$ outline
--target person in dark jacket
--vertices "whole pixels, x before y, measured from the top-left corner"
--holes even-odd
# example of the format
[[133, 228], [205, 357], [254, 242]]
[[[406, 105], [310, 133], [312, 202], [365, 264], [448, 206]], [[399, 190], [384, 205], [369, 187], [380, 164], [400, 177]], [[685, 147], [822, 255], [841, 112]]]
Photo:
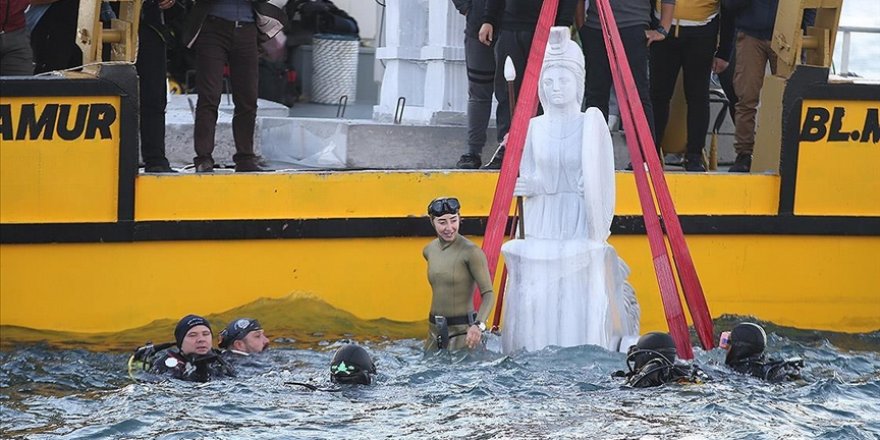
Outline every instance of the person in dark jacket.
[[30, 36], [35, 66], [34, 73], [40, 73], [73, 68], [82, 65], [82, 52], [76, 43], [76, 29], [80, 0], [32, 0], [32, 5], [40, 5], [46, 8], [34, 26]]
[[468, 126], [468, 150], [459, 160], [456, 166], [461, 169], [478, 169], [482, 164], [481, 154], [487, 138], [486, 132], [491, 114], [492, 100], [494, 89], [494, 81], [496, 66], [495, 56], [492, 47], [480, 43], [478, 34], [481, 26], [487, 0], [452, 0], [457, 10], [466, 17], [466, 23], [464, 40], [465, 58], [468, 81], [468, 106], [467, 110]]
[[33, 55], [27, 31], [25, 25], [25, 11], [30, 4], [30, 0], [0, 0], [0, 76], [29, 75], [33, 74]]
[[765, 353], [767, 341], [766, 333], [762, 327], [756, 324], [747, 322], [738, 324], [729, 332], [722, 333], [720, 346], [728, 350], [725, 360], [726, 366], [739, 373], [749, 375], [771, 382], [779, 382], [802, 379], [800, 372], [804, 365], [803, 360], [799, 358], [783, 360], [778, 360], [767, 357]]
[[676, 362], [677, 352], [672, 338], [668, 333], [658, 332], [651, 332], [640, 337], [637, 343], [629, 348], [626, 360], [628, 371], [617, 371], [611, 376], [625, 378], [625, 386], [635, 388], [655, 387], [671, 383], [683, 384], [687, 383], [698, 384], [704, 382], [709, 378], [698, 366]]
[[210, 380], [225, 377], [235, 377], [235, 372], [220, 355], [220, 352], [213, 348], [212, 331], [209, 322], [202, 317], [195, 315], [187, 315], [181, 319], [175, 328], [174, 333], [176, 344], [176, 349], [169, 349], [155, 360], [150, 371], [155, 374], [168, 375], [177, 379], [196, 382], [206, 382]]
[[[498, 103], [496, 110], [496, 122], [498, 139], [501, 144], [510, 129], [511, 120], [509, 96], [507, 82], [504, 76], [503, 68], [506, 58], [510, 56], [517, 74], [514, 83], [514, 95], [518, 95], [522, 82], [534, 34], [543, 4], [543, 0], [487, 0], [481, 26], [479, 32], [479, 40], [486, 45], [495, 47], [495, 96]], [[560, 0], [554, 26], [572, 26], [577, 0]], [[500, 146], [485, 168], [500, 169], [504, 154], [504, 147]]]

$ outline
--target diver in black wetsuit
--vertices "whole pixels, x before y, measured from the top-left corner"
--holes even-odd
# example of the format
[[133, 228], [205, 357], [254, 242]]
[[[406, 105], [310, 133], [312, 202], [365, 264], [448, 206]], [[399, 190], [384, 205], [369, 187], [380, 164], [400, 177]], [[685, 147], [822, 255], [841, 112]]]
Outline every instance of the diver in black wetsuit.
[[625, 377], [625, 386], [636, 388], [656, 387], [669, 383], [702, 383], [709, 378], [698, 366], [675, 362], [677, 354], [673, 340], [669, 334], [660, 332], [652, 332], [644, 335], [638, 340], [637, 344], [630, 347], [626, 359], [628, 371], [617, 371], [611, 377]]
[[725, 361], [726, 366], [739, 373], [750, 375], [771, 382], [778, 382], [802, 379], [800, 372], [804, 365], [803, 359], [798, 358], [779, 360], [768, 358], [764, 352], [766, 348], [767, 338], [764, 329], [759, 325], [752, 323], [740, 323], [730, 332], [722, 332], [720, 346], [728, 350]]
[[372, 376], [376, 374], [376, 367], [371, 357], [362, 347], [352, 344], [348, 344], [339, 348], [332, 359], [330, 367], [331, 379], [332, 383], [345, 384], [355, 384], [368, 385], [372, 383]]
[[221, 350], [221, 356], [241, 374], [253, 374], [271, 369], [271, 365], [267, 363], [266, 356], [261, 355], [269, 348], [270, 342], [258, 320], [247, 318], [238, 318], [229, 323], [225, 329], [220, 332], [218, 346]]
[[167, 375], [184, 381], [203, 382], [224, 377], [234, 377], [235, 373], [232, 367], [220, 357], [220, 352], [213, 348], [212, 333], [209, 322], [200, 316], [192, 315], [187, 315], [179, 321], [174, 331], [176, 348], [172, 347], [170, 343], [157, 346], [149, 344], [137, 349], [130, 361], [130, 370], [135, 361], [140, 362], [142, 366], [153, 374]]
[[264, 331], [259, 321], [255, 319], [245, 318], [241, 318], [232, 321], [227, 326], [220, 334], [218, 345], [224, 354], [232, 354], [242, 356], [247, 356], [252, 354], [261, 353], [268, 349], [270, 340], [265, 336]]
[[[373, 383], [373, 376], [376, 375], [376, 367], [371, 357], [362, 347], [352, 344], [346, 344], [339, 348], [336, 352], [331, 362], [330, 369], [330, 378], [332, 383], [343, 385], [369, 385]], [[301, 386], [313, 391], [338, 392], [343, 390], [343, 387], [323, 388], [312, 384], [299, 382], [286, 382], [287, 384]]]

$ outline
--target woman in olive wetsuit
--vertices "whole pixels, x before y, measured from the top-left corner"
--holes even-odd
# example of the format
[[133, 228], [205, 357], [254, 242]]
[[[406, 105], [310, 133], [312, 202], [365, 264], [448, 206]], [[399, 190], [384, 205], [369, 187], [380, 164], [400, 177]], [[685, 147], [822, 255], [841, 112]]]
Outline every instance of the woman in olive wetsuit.
[[[428, 205], [428, 214], [438, 237], [423, 249], [423, 256], [427, 260], [428, 280], [432, 288], [432, 302], [429, 317], [429, 333], [425, 345], [426, 352], [441, 349], [457, 350], [463, 348], [476, 348], [482, 341], [482, 333], [486, 328], [485, 322], [494, 304], [494, 293], [489, 274], [486, 256], [479, 247], [458, 233], [460, 222], [460, 202], [455, 198], [437, 198]], [[480, 311], [474, 311], [472, 294], [475, 282], [479, 288], [482, 299]]]

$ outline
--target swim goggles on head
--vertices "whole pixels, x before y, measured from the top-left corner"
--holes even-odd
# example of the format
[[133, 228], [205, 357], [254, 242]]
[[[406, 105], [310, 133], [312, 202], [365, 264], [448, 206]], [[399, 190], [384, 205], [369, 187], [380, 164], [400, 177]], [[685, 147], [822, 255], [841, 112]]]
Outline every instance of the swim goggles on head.
[[448, 214], [458, 214], [461, 207], [459, 200], [453, 197], [446, 198], [439, 198], [432, 201], [428, 206], [428, 214], [433, 217], [436, 217]]
[[220, 348], [227, 348], [235, 341], [244, 338], [249, 333], [253, 331], [262, 330], [262, 327], [257, 319], [242, 318], [235, 321], [224, 329], [219, 335], [220, 339], [219, 344]]

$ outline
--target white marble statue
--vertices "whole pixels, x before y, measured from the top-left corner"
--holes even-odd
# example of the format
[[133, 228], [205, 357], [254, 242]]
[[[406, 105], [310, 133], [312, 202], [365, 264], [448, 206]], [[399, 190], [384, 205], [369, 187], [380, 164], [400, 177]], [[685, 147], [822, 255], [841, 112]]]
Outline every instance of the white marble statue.
[[579, 47], [571, 40], [568, 27], [553, 27], [540, 74], [538, 93], [545, 114], [531, 119], [514, 194], [524, 197], [524, 239], [510, 240], [501, 247], [509, 272], [503, 310], [502, 348], [506, 354], [520, 349], [537, 350], [550, 345], [569, 346], [592, 344], [611, 350], [624, 350], [639, 336], [639, 307], [633, 290], [626, 280], [630, 270], [608, 242], [615, 203], [614, 163], [612, 141], [602, 113], [596, 107], [580, 112], [584, 88], [584, 57]]

